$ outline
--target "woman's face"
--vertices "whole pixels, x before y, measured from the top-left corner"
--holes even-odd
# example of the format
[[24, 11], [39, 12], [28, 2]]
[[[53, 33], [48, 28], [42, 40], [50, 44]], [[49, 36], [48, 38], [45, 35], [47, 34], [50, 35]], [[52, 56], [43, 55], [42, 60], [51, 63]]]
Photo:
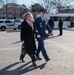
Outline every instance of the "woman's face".
[[31, 14], [29, 15], [27, 15], [27, 19], [30, 21], [34, 20], [33, 19], [33, 15]]

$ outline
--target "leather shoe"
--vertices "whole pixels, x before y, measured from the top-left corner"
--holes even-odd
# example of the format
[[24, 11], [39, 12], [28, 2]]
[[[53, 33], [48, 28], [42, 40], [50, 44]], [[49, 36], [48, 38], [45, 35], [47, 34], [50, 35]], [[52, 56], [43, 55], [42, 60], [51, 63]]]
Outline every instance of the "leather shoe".
[[20, 58], [20, 61], [25, 62], [23, 58]]
[[23, 59], [22, 62], [25, 62]]
[[33, 66], [37, 66], [35, 62], [33, 62]]
[[38, 57], [35, 58], [38, 60], [42, 60], [42, 58]]
[[60, 36], [62, 36], [62, 34], [57, 35]]
[[47, 62], [52, 59], [49, 58], [45, 60], [47, 61], [45, 62]]

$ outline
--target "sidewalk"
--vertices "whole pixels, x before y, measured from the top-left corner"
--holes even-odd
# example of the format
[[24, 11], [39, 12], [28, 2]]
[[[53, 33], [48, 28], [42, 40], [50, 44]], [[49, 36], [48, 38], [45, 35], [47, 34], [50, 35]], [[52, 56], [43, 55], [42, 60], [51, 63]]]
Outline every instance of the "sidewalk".
[[26, 61], [23, 63], [20, 62], [19, 59], [20, 54], [21, 50], [21, 44], [19, 34], [20, 36], [20, 32], [16, 31], [18, 32], [10, 31], [12, 32], [0, 32], [0, 75], [74, 75], [74, 31], [71, 31], [67, 29], [65, 29], [63, 33], [64, 33], [63, 36], [56, 36], [60, 33], [57, 32], [59, 32], [58, 30], [54, 30], [54, 35], [53, 37], [49, 37], [49, 38], [45, 40], [45, 46], [48, 54], [51, 59], [46, 65], [45, 62], [45, 61], [42, 55], [43, 54], [40, 54], [42, 59], [43, 60], [39, 61], [36, 62], [38, 66], [37, 67], [33, 67], [33, 65], [32, 65], [30, 57], [27, 54], [24, 60]]

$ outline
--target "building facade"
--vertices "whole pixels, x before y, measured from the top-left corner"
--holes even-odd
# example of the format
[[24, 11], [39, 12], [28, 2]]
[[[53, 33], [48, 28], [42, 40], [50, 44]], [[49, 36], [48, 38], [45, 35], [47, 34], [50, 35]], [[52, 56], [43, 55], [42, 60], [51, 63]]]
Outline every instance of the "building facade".
[[21, 17], [20, 13], [24, 10], [21, 5], [14, 3], [9, 3], [11, 4], [4, 5], [3, 8], [0, 9], [0, 18], [6, 18], [7, 15], [7, 18], [20, 18]]

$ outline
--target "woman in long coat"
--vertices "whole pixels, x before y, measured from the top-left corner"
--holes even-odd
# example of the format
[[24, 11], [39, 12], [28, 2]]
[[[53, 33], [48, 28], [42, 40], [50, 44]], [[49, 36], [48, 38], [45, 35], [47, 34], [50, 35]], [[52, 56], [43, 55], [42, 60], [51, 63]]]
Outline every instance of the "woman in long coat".
[[24, 44], [27, 52], [28, 54], [31, 58], [34, 66], [36, 66], [35, 60], [36, 61], [35, 57], [35, 53], [36, 49], [34, 35], [34, 28], [32, 20], [33, 20], [33, 15], [31, 13], [27, 13], [25, 16], [26, 19], [22, 22], [21, 29], [21, 38], [22, 44]]

